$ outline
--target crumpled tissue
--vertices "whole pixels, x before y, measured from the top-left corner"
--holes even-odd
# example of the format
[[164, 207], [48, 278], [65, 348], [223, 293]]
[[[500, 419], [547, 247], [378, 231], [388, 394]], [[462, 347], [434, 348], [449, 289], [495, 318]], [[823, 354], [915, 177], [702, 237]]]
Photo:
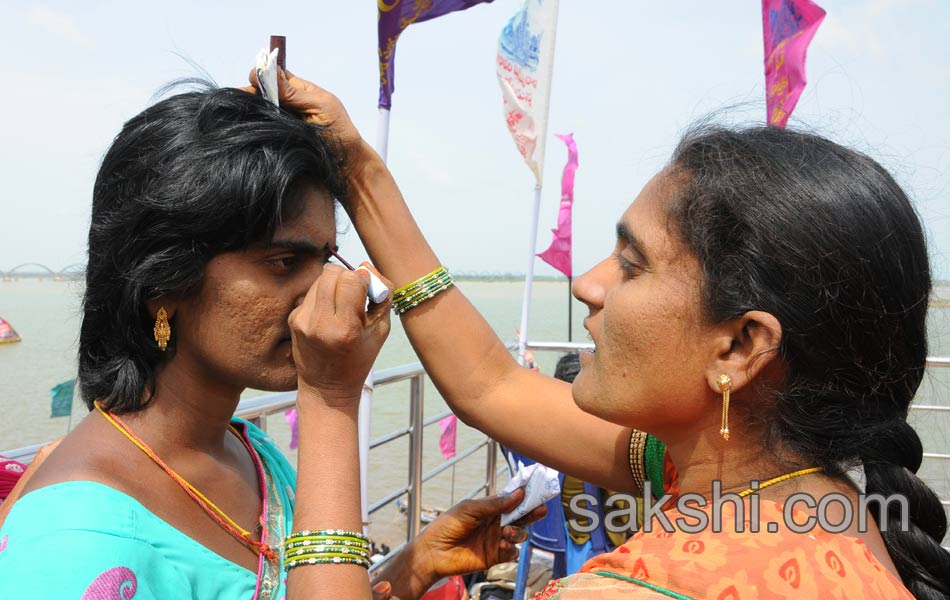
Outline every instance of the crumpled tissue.
[[502, 515], [501, 525], [505, 526], [521, 518], [542, 504], [555, 497], [560, 493], [559, 472], [549, 467], [537, 463], [526, 466], [519, 460], [517, 470], [512, 478], [504, 488], [501, 493], [511, 493], [521, 487], [525, 487], [525, 498], [515, 509]]
[[277, 60], [279, 49], [275, 48], [270, 51], [263, 49], [258, 53], [256, 63], [256, 72], [259, 90], [262, 96], [276, 106], [279, 106], [277, 79]]

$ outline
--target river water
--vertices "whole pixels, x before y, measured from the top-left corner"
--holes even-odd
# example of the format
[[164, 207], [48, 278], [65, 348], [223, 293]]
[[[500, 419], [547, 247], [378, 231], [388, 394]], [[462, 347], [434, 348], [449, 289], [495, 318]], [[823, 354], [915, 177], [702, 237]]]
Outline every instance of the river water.
[[[74, 398], [73, 417], [50, 418], [50, 387], [75, 377], [82, 282], [22, 279], [15, 281], [0, 281], [0, 315], [11, 323], [24, 339], [18, 344], [0, 344], [0, 451], [48, 440], [63, 434], [87, 412], [78, 398]], [[512, 340], [520, 321], [523, 283], [507, 281], [461, 281], [460, 287], [503, 339]], [[543, 341], [566, 341], [568, 286], [565, 281], [538, 281], [534, 285], [529, 339]], [[485, 452], [478, 452], [460, 462], [454, 470], [450, 468], [424, 486], [424, 505], [444, 508], [477, 486], [485, 476]], [[408, 459], [408, 438], [403, 438], [371, 452], [369, 497], [371, 503], [406, 483]], [[408, 381], [379, 388], [373, 399], [372, 435], [373, 439], [408, 424]], [[911, 412], [911, 420], [924, 441], [925, 452], [950, 453], [950, 413]], [[930, 315], [931, 356], [950, 356], [950, 287], [937, 288], [938, 301]], [[393, 331], [378, 359], [377, 368], [388, 368], [417, 360], [397, 319], [393, 319]], [[950, 406], [950, 368], [929, 370], [915, 403]], [[392, 545], [404, 535], [405, 520], [393, 506], [374, 514], [371, 535]], [[926, 460], [920, 474], [945, 498], [950, 498], [950, 461]], [[424, 440], [424, 473], [444, 462], [438, 448], [438, 425], [427, 428]], [[289, 430], [281, 414], [268, 418], [267, 429], [293, 460], [297, 457], [289, 449]], [[433, 416], [446, 409], [431, 382], [425, 389], [425, 416]], [[459, 423], [458, 452], [482, 440], [481, 435]], [[581, 324], [587, 309], [573, 301], [574, 341], [587, 340]], [[553, 353], [537, 353], [543, 371], [551, 374], [558, 355]], [[248, 390], [247, 397], [260, 393]]]

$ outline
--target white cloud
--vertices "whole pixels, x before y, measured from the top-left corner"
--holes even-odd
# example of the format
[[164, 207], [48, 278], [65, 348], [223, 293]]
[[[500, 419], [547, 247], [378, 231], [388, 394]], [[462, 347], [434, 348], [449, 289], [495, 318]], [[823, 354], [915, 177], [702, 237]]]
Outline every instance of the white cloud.
[[30, 9], [27, 17], [30, 23], [44, 29], [50, 33], [74, 43], [82, 45], [86, 45], [89, 40], [82, 32], [70, 16], [63, 14], [45, 6], [35, 6]]

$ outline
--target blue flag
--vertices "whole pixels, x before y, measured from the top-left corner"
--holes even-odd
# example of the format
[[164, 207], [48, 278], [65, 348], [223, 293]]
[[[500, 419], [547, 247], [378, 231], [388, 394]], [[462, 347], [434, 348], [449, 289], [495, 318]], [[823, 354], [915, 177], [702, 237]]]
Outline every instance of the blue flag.
[[75, 384], [75, 378], [57, 385], [50, 390], [52, 399], [51, 404], [51, 418], [71, 415], [73, 396], [73, 392]]

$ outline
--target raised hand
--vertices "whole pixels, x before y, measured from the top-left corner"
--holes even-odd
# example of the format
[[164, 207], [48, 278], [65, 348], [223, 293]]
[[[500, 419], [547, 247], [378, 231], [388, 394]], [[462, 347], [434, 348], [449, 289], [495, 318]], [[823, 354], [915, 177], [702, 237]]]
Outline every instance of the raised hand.
[[389, 298], [379, 304], [371, 304], [364, 312], [369, 276], [366, 272], [347, 270], [335, 265], [327, 265], [322, 274], [311, 287], [302, 303], [290, 314], [289, 321], [293, 342], [294, 361], [297, 369], [298, 390], [313, 390], [328, 406], [345, 406], [358, 401], [363, 384], [390, 329], [389, 311], [390, 303]]

